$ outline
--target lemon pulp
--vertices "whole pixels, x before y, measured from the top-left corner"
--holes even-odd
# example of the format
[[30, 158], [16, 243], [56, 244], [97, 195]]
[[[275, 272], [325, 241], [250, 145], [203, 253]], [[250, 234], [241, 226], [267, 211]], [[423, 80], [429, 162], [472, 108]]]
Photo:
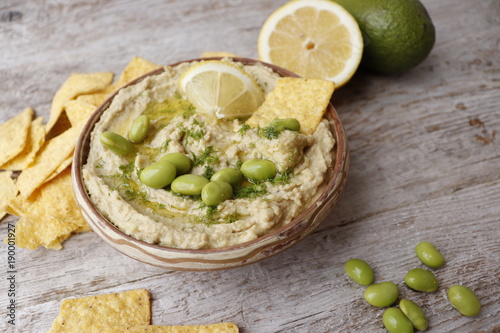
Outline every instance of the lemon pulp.
[[240, 67], [232, 63], [216, 60], [200, 62], [192, 66], [183, 73], [179, 81], [180, 90], [199, 112], [213, 113], [219, 118], [227, 118], [246, 117], [251, 115], [262, 103], [264, 99], [264, 94], [254, 79]]
[[268, 18], [261, 29], [258, 45], [259, 59], [286, 68], [306, 78], [323, 79], [331, 80], [339, 87], [347, 83], [359, 66], [363, 50], [363, 38], [355, 20], [342, 6], [327, 0], [291, 1], [279, 8]]

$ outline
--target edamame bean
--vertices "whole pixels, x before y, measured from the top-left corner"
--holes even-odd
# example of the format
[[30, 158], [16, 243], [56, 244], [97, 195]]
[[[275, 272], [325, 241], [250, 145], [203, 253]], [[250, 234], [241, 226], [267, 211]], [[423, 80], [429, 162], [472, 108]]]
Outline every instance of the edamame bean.
[[175, 165], [178, 177], [180, 175], [186, 174], [191, 168], [192, 164], [192, 160], [187, 156], [181, 153], [175, 152], [173, 153], [169, 153], [163, 156], [160, 160], [163, 161], [168, 161]]
[[263, 181], [272, 178], [276, 175], [276, 166], [272, 161], [260, 159], [254, 159], [246, 161], [242, 164], [240, 170], [245, 177], [254, 182]]
[[391, 333], [410, 333], [414, 332], [414, 327], [411, 321], [405, 315], [400, 309], [396, 308], [390, 308], [385, 310], [383, 316], [383, 323], [386, 329]]
[[231, 185], [227, 182], [223, 181], [211, 181], [202, 188], [201, 195], [202, 201], [209, 206], [215, 206], [224, 201], [232, 197], [232, 189]]
[[115, 154], [122, 156], [128, 155], [133, 152], [133, 146], [131, 142], [122, 136], [116, 133], [112, 132], [103, 132], [100, 137], [101, 143], [108, 149]]
[[203, 176], [191, 174], [186, 174], [175, 178], [171, 184], [171, 188], [172, 192], [179, 194], [186, 195], [200, 195], [202, 190], [205, 185], [209, 183], [209, 180]]
[[427, 270], [420, 268], [414, 268], [407, 273], [405, 277], [405, 282], [408, 287], [417, 291], [430, 292], [435, 291], [438, 287], [438, 282], [434, 274]]
[[399, 303], [400, 309], [403, 313], [411, 322], [416, 329], [422, 331], [426, 330], [428, 326], [428, 321], [423, 311], [420, 306], [413, 302], [407, 299], [402, 299]]
[[175, 166], [171, 163], [167, 161], [158, 161], [144, 168], [140, 174], [140, 179], [142, 183], [150, 187], [157, 189], [162, 188], [172, 183], [176, 175], [176, 170]]
[[274, 127], [280, 132], [286, 129], [288, 130], [295, 131], [300, 131], [300, 123], [294, 118], [286, 118], [284, 119], [275, 119], [269, 123], [269, 126], [273, 126]]
[[393, 304], [397, 299], [399, 295], [399, 291], [397, 285], [392, 282], [388, 281], [370, 285], [367, 287], [364, 293], [364, 297], [367, 302], [372, 305], [378, 307], [387, 307]]
[[360, 259], [351, 259], [345, 263], [344, 267], [346, 272], [348, 276], [358, 284], [366, 286], [371, 284], [374, 280], [374, 275], [373, 271], [369, 265], [364, 261]]
[[476, 294], [472, 290], [467, 287], [460, 285], [455, 285], [450, 287], [447, 292], [448, 298], [453, 307], [454, 307], [462, 314], [466, 316], [474, 316], [478, 315], [481, 311], [481, 305], [479, 300]]
[[235, 168], [226, 168], [218, 171], [212, 176], [210, 180], [213, 181], [218, 181], [218, 180], [227, 182], [228, 183], [232, 186], [234, 187], [239, 185], [243, 179], [243, 175], [241, 171]]
[[434, 268], [440, 268], [445, 264], [445, 260], [441, 253], [438, 251], [432, 243], [425, 241], [419, 243], [416, 247], [415, 251], [417, 256], [421, 262], [429, 267]]
[[131, 142], [135, 143], [139, 143], [143, 141], [146, 137], [149, 131], [150, 124], [150, 120], [148, 116], [144, 115], [140, 115], [142, 116], [137, 117], [132, 123], [128, 133], [128, 137]]

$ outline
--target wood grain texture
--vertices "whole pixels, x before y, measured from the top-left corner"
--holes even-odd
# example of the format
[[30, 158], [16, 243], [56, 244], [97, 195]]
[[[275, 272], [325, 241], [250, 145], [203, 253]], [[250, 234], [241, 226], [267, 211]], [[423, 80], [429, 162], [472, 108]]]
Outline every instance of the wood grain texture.
[[[351, 258], [360, 257], [373, 265], [377, 281], [392, 280], [400, 286], [401, 294], [421, 304], [429, 317], [430, 332], [500, 332], [500, 326], [500, 260], [500, 4], [498, 0], [469, 1], [465, 0], [424, 1], [437, 29], [436, 45], [427, 60], [416, 68], [401, 75], [380, 76], [360, 70], [349, 84], [335, 92], [333, 101], [348, 133], [351, 152], [350, 176], [345, 192], [335, 210], [316, 232], [290, 250], [268, 260], [242, 268], [213, 272], [173, 272], [145, 265], [114, 252], [92, 233], [80, 234], [68, 239], [62, 251], [17, 249], [17, 324], [14, 328], [5, 321], [7, 301], [7, 249], [3, 245], [0, 251], [0, 332], [47, 332], [57, 314], [61, 299], [146, 287], [153, 296], [153, 324], [201, 324], [232, 320], [246, 333], [287, 332], [385, 332], [381, 319], [383, 310], [369, 306], [362, 298], [364, 288], [350, 282], [343, 271], [343, 263]], [[30, 106], [47, 121], [52, 95], [72, 72], [121, 71], [133, 56], [139, 56], [163, 65], [198, 56], [204, 51], [225, 51], [256, 58], [258, 32], [266, 17], [287, 0], [142, 1], [92, 0], [3, 0], [0, 5], [0, 120], [4, 121]], [[422, 267], [414, 254], [414, 246], [421, 240], [430, 240], [441, 250], [448, 263], [436, 272], [440, 285], [439, 291], [430, 294], [413, 292], [404, 285], [404, 274], [413, 267]], [[483, 305], [483, 312], [475, 318], [462, 317], [446, 300], [446, 288], [454, 284], [464, 284], [476, 291]], [[8, 223], [15, 223], [16, 217], [7, 216], [0, 225], [0, 236], [5, 237]]]

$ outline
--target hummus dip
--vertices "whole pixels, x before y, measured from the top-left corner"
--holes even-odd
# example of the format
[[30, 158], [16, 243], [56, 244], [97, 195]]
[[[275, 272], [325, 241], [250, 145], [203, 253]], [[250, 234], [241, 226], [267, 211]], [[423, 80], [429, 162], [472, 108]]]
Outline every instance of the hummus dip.
[[[85, 185], [91, 199], [103, 216], [125, 233], [139, 240], [168, 247], [188, 249], [215, 248], [233, 245], [253, 240], [288, 223], [309, 205], [321, 192], [327, 169], [333, 162], [335, 141], [329, 129], [331, 124], [324, 118], [311, 136], [287, 130], [281, 132], [277, 138], [264, 137], [259, 128], [251, 128], [241, 120], [217, 119], [210, 114], [197, 112], [194, 106], [178, 91], [178, 82], [181, 75], [193, 63], [184, 63], [175, 67], [165, 67], [165, 71], [157, 75], [147, 77], [140, 82], [120, 90], [93, 129], [88, 158], [82, 170]], [[256, 184], [244, 181], [241, 187], [234, 189], [234, 197], [214, 207], [203, 204], [199, 197], [177, 195], [168, 188], [154, 189], [143, 184], [139, 179], [140, 171], [166, 154], [173, 152], [180, 152], [190, 157], [194, 163], [190, 173], [208, 177], [218, 170], [229, 167], [238, 168], [244, 162], [251, 159], [266, 159], [276, 163], [277, 177]], [[101, 144], [100, 135], [108, 130], [126, 137], [131, 123], [143, 113], [151, 119], [151, 127], [147, 138], [142, 144], [134, 145], [135, 153], [125, 157], [114, 154]], [[241, 65], [255, 79], [266, 95], [270, 92], [279, 76], [263, 65]]]

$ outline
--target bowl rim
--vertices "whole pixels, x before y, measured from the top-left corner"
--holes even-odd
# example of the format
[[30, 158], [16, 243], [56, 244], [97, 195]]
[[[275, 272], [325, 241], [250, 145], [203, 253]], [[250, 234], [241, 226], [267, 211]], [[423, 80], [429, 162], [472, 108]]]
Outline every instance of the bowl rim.
[[[136, 246], [150, 248], [157, 251], [165, 251], [182, 254], [197, 254], [229, 253], [235, 250], [243, 249], [258, 243], [267, 243], [265, 247], [269, 248], [285, 240], [293, 240], [301, 235], [293, 233], [285, 237], [271, 241], [270, 240], [294, 228], [306, 216], [328, 197], [329, 193], [328, 189], [344, 186], [345, 182], [343, 169], [348, 161], [349, 152], [346, 132], [330, 99], [326, 112], [329, 116], [330, 127], [335, 139], [335, 158], [330, 178], [322, 190], [323, 192], [293, 219], [288, 223], [261, 236], [249, 241], [228, 246], [213, 248], [187, 249], [164, 246], [140, 240], [127, 234], [116, 226], [100, 212], [90, 198], [82, 177], [81, 170], [88, 157], [91, 134], [97, 122], [119, 92], [126, 87], [137, 84], [147, 77], [163, 73], [166, 67], [174, 67], [184, 63], [212, 60], [220, 60], [227, 57], [209, 57], [205, 58], [194, 58], [177, 62], [158, 68], [135, 79], [116, 90], [94, 111], [85, 124], [77, 140], [72, 166], [72, 175], [74, 182], [73, 191], [79, 193], [81, 198], [98, 218], [99, 228], [109, 227], [122, 237]], [[275, 65], [254, 59], [242, 57], [230, 57], [233, 61], [249, 65], [261, 64], [271, 69], [282, 77], [293, 77], [300, 78], [300, 76], [290, 71]], [[90, 223], [91, 228], [97, 227]]]

